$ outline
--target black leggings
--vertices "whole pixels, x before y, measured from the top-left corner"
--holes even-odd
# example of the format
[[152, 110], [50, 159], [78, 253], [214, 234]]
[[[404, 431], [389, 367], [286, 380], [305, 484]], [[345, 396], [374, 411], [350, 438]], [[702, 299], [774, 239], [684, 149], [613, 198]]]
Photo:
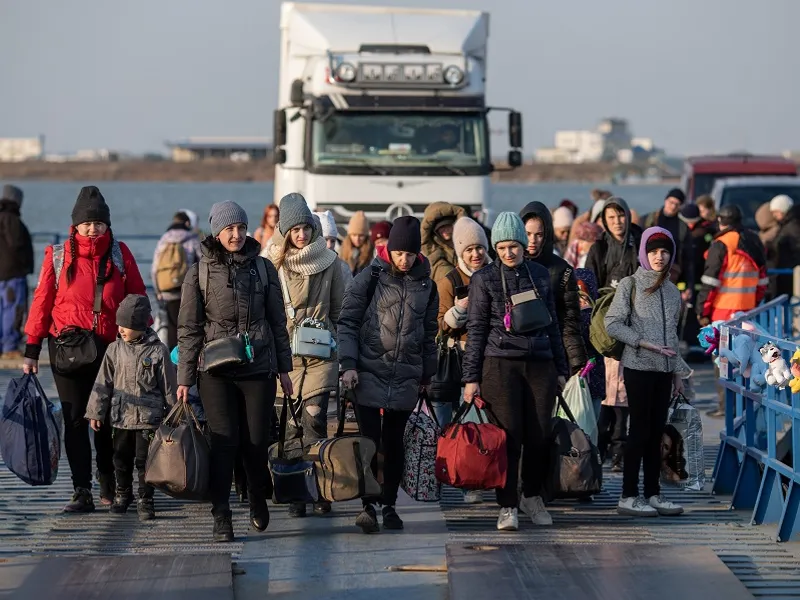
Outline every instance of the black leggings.
[[277, 381], [275, 377], [259, 376], [258, 378], [233, 380], [203, 373], [200, 377], [198, 387], [208, 426], [211, 432], [210, 498], [214, 515], [226, 515], [230, 509], [229, 503], [235, 459], [240, 448], [247, 478], [248, 494], [251, 506], [265, 501], [268, 489], [268, 474], [267, 458], [270, 426], [274, 407]]
[[114, 463], [116, 478], [117, 491], [126, 491], [132, 494], [133, 472], [135, 466], [138, 477], [138, 498], [153, 498], [154, 488], [145, 482], [145, 467], [150, 441], [154, 434], [152, 430], [132, 430], [113, 428]]
[[519, 503], [518, 492], [519, 463], [522, 458], [522, 473], [523, 493], [525, 497], [539, 496], [549, 467], [549, 439], [556, 394], [557, 375], [553, 362], [535, 362], [522, 359], [513, 359], [485, 357], [481, 387], [482, 395], [507, 435], [508, 467], [506, 485], [496, 491], [497, 503], [502, 507], [517, 507]]
[[[96, 339], [97, 357], [94, 362], [67, 374], [61, 374], [53, 370], [55, 346], [54, 338], [50, 337], [48, 343], [51, 365], [54, 380], [62, 406], [65, 427], [64, 436], [65, 448], [71, 472], [73, 487], [91, 489], [92, 476], [91, 459], [91, 447], [88, 422], [85, 418], [87, 404], [108, 345]], [[112, 478], [114, 474], [112, 437], [112, 429], [106, 417], [99, 432], [94, 432], [94, 440], [97, 470], [103, 475]]]
[[644, 484], [644, 496], [648, 498], [660, 493], [661, 450], [662, 438], [667, 419], [672, 391], [673, 373], [642, 371], [624, 368], [624, 374], [630, 417], [629, 433], [625, 449], [623, 471], [623, 497], [638, 497], [639, 469], [643, 466]]
[[[404, 454], [403, 437], [406, 425], [412, 411], [385, 410], [382, 419], [379, 408], [368, 407], [355, 404], [355, 411], [361, 435], [368, 437], [374, 441], [377, 449], [382, 449], [384, 457], [383, 470], [383, 490], [381, 498], [363, 498], [362, 502], [364, 506], [372, 503], [379, 502], [386, 506], [394, 506], [397, 500], [398, 492], [404, 469]], [[373, 473], [377, 479], [378, 473], [377, 452], [371, 464]]]

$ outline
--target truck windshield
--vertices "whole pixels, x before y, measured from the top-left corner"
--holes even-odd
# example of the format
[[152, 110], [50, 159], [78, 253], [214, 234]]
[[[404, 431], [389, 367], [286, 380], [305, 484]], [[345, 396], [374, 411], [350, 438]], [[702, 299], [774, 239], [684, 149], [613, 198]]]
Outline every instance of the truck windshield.
[[360, 112], [348, 113], [338, 112], [323, 121], [315, 120], [312, 127], [311, 156], [314, 168], [330, 172], [339, 172], [344, 168], [349, 172], [360, 172], [395, 174], [397, 169], [404, 173], [455, 175], [487, 173], [489, 164], [485, 114], [481, 113], [433, 113], [425, 114], [405, 112]]
[[793, 199], [795, 203], [800, 203], [800, 184], [782, 185], [726, 186], [722, 193], [720, 200], [720, 207], [735, 204], [741, 209], [743, 217], [743, 223], [745, 227], [758, 231], [755, 219], [755, 213], [760, 206], [778, 195], [783, 194], [787, 195]]

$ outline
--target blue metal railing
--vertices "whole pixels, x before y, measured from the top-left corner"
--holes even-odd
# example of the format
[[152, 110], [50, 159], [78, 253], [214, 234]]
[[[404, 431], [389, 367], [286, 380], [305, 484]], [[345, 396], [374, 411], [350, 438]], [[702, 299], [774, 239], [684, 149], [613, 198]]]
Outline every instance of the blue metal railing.
[[[735, 336], [748, 336], [758, 348], [771, 341], [780, 351], [788, 365], [797, 347], [793, 332], [793, 317], [798, 304], [791, 304], [787, 296], [782, 296], [720, 326], [720, 382], [725, 394], [725, 430], [720, 434], [721, 442], [714, 473], [714, 492], [732, 495], [732, 509], [752, 511], [751, 524], [776, 524], [776, 541], [796, 541], [800, 532], [798, 513], [800, 506], [800, 437], [800, 394], [792, 394], [788, 386], [782, 390], [770, 385], [759, 391], [750, 389], [750, 381], [722, 355], [722, 348], [732, 348]], [[755, 323], [767, 333], [743, 329], [744, 322]]]

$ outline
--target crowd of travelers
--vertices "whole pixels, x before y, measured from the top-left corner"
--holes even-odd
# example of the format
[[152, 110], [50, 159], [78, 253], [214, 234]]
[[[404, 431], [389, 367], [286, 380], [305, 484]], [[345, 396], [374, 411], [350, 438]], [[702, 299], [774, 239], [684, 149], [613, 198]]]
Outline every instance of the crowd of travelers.
[[[698, 327], [755, 307], [767, 294], [791, 293], [791, 278], [767, 279], [767, 267], [791, 268], [800, 263], [800, 209], [786, 196], [775, 197], [758, 216], [761, 232], [747, 231], [738, 206], [723, 206], [717, 213], [709, 196], [690, 204], [680, 189], [669, 190], [659, 210], [640, 218], [622, 198], [600, 189], [592, 192], [592, 206], [582, 214], [570, 199], [550, 208], [538, 201], [498, 215], [490, 228], [466, 215], [465, 208], [442, 202], [428, 204], [421, 221], [412, 216], [371, 223], [363, 212], [355, 212], [341, 235], [331, 212], [313, 213], [302, 194], [292, 193], [266, 208], [252, 235], [246, 210], [231, 200], [212, 206], [205, 236], [192, 210], [180, 209], [156, 246], [150, 273], [158, 307], [166, 316], [166, 335], [153, 330], [153, 311], [137, 264], [125, 243], [113, 236], [110, 208], [97, 186], [83, 187], [77, 197], [66, 243], [47, 247], [25, 327], [26, 345], [19, 355], [20, 329], [27, 302], [26, 276], [33, 271], [32, 239], [20, 219], [22, 190], [5, 185], [0, 202], [0, 318], [3, 358], [23, 358], [24, 373], [36, 373], [45, 341], [65, 421], [64, 442], [75, 492], [63, 511], [78, 513], [95, 511], [91, 445], [94, 441], [99, 502], [122, 514], [135, 502], [140, 520], [155, 518], [154, 489], [143, 480], [148, 444], [170, 406], [198, 395], [210, 435], [210, 500], [214, 541], [233, 541], [231, 491], [234, 483], [249, 506], [251, 527], [260, 532], [268, 527], [272, 483], [266, 466], [278, 408], [287, 401], [298, 414], [304, 448], [328, 436], [328, 405], [344, 389], [352, 400], [359, 431], [382, 449], [382, 494], [364, 497], [355, 525], [370, 534], [383, 529], [403, 529], [396, 502], [404, 468], [403, 434], [420, 396], [436, 373], [438, 343], [457, 347], [463, 355], [461, 396], [432, 405], [440, 425], [450, 423], [460, 405], [482, 397], [507, 435], [508, 474], [505, 486], [496, 490], [499, 530], [517, 530], [520, 508], [537, 525], [552, 524], [543, 491], [553, 408], [568, 379], [593, 364], [588, 382], [598, 421], [600, 455], [624, 478], [618, 512], [636, 516], [679, 515], [684, 510], [660, 493], [661, 439], [672, 397], [683, 392], [693, 373], [683, 358], [682, 338], [690, 322]], [[593, 306], [605, 294], [614, 293], [604, 320], [608, 335], [624, 345], [619, 360], [599, 354], [588, 337]], [[325, 329], [333, 341], [328, 356], [299, 355], [292, 346], [301, 328]], [[249, 360], [223, 373], [206, 368], [214, 347], [240, 340]], [[510, 317], [513, 305], [537, 299], [540, 312], [522, 328]], [[288, 507], [291, 518], [307, 517], [309, 504], [294, 502]], [[331, 502], [319, 501], [309, 505], [314, 516], [331, 513]], [[482, 503], [483, 495], [474, 489], [463, 494], [466, 503]], [[133, 493], [133, 468], [138, 469], [138, 489]], [[177, 369], [169, 356], [177, 347]], [[377, 457], [370, 467], [378, 475]]]

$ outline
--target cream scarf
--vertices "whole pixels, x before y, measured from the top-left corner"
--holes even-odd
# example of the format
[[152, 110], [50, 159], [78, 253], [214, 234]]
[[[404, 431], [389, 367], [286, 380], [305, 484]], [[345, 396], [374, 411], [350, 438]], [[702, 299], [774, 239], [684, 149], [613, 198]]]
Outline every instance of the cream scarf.
[[[458, 256], [458, 266], [464, 274], [471, 278], [474, 272], [470, 269], [462, 258]], [[484, 263], [481, 267], [486, 266], [490, 261], [488, 254], [485, 254]]]
[[[282, 266], [287, 270], [301, 275], [308, 276], [322, 272], [333, 264], [338, 257], [336, 253], [328, 249], [324, 238], [319, 237], [303, 249], [290, 248], [287, 252]], [[270, 257], [274, 263], [278, 260], [283, 244], [274, 243], [269, 248]]]

